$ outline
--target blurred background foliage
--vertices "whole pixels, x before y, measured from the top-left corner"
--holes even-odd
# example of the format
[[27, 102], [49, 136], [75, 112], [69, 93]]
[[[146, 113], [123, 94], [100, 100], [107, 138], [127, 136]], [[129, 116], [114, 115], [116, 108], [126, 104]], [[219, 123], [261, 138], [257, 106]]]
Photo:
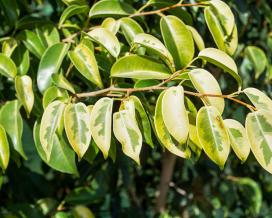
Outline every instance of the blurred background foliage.
[[[0, 175], [0, 217], [8, 218], [23, 217], [54, 217], [58, 218], [73, 217], [93, 217], [92, 213], [97, 217], [155, 217], [154, 208], [161, 174], [162, 148], [157, 145], [153, 151], [145, 145], [141, 154], [142, 163], [141, 167], [136, 166], [134, 162], [122, 155], [119, 146], [117, 150], [117, 156], [115, 164], [111, 159], [105, 161], [100, 153], [91, 165], [85, 161], [81, 161], [78, 166], [80, 176], [73, 176], [57, 172], [45, 165], [37, 154], [32, 137], [33, 120], [24, 121], [23, 143], [29, 160], [21, 162], [15, 155], [5, 175]], [[272, 176], [259, 165], [251, 153], [246, 163], [241, 164], [232, 151], [225, 167], [222, 171], [203, 154], [198, 161], [177, 158], [167, 198], [167, 210], [160, 217], [272, 217]], [[239, 34], [239, 46], [235, 55], [235, 59], [242, 77], [244, 87], [253, 86], [265, 91], [272, 97], [272, 19], [271, 0], [227, 0], [235, 15]], [[30, 29], [37, 25], [42, 25], [48, 22], [58, 24], [60, 16], [66, 5], [72, 3], [77, 0], [0, 0], [0, 37], [2, 49], [5, 49], [7, 37], [15, 34], [22, 29]], [[207, 46], [215, 46], [204, 20], [202, 9], [187, 7], [181, 18], [188, 24], [193, 24], [202, 35]], [[248, 109], [227, 103], [225, 118], [230, 116], [243, 123]], [[7, 79], [0, 79], [0, 101], [14, 98], [14, 91], [10, 92], [12, 88]], [[83, 21], [81, 16], [71, 18], [74, 24], [67, 28], [63, 28], [61, 33], [65, 36], [80, 30], [80, 25]], [[155, 27], [148, 30], [155, 35], [159, 30], [158, 25], [159, 17], [157, 15], [145, 17], [149, 27]], [[226, 82], [226, 75], [219, 77], [221, 87], [225, 93], [232, 89], [232, 85]], [[147, 1], [143, 0], [124, 0], [135, 8], [139, 8]], [[177, 13], [173, 10], [165, 13]], [[148, 10], [157, 9], [151, 6]], [[94, 3], [90, 0], [89, 5]]]

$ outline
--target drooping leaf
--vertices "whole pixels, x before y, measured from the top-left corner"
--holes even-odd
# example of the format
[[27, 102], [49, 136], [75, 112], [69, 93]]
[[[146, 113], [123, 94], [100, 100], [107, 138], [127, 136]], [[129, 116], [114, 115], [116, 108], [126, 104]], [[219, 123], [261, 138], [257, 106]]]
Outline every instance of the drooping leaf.
[[[221, 89], [217, 81], [211, 73], [203, 69], [198, 68], [200, 69], [195, 69], [191, 71], [188, 73], [191, 81], [198, 92], [202, 94], [209, 94], [222, 95]], [[223, 113], [225, 104], [223, 98], [217, 97], [211, 97], [205, 96], [201, 98], [201, 99], [205, 105], [211, 105], [217, 108], [221, 115]]]
[[75, 91], [72, 85], [66, 78], [62, 73], [58, 74], [53, 74], [52, 76], [52, 80], [54, 84], [58, 87], [69, 91], [74, 94], [75, 92]]
[[37, 75], [37, 85], [40, 92], [42, 93], [50, 86], [51, 82], [51, 78], [52, 74], [57, 73], [61, 65], [64, 58], [67, 53], [70, 46], [70, 44], [61, 43], [57, 43], [47, 49], [43, 55], [40, 62]]
[[93, 53], [88, 47], [83, 44], [79, 44], [75, 49], [74, 51], [70, 51], [68, 54], [70, 59], [81, 74], [90, 81], [99, 87], [102, 88], [103, 86], [99, 72], [98, 66], [95, 57]]
[[149, 34], [143, 33], [139, 33], [141, 34], [138, 34], [134, 37], [132, 47], [137, 46], [142, 46], [146, 48], [147, 50], [147, 52], [153, 53], [159, 56], [168, 66], [174, 73], [175, 69], [175, 66], [173, 58], [169, 51], [166, 48], [160, 40], [153, 36]]
[[84, 15], [88, 13], [89, 9], [89, 6], [87, 5], [71, 5], [69, 6], [63, 11], [59, 20], [59, 22], [58, 27], [61, 28], [65, 21], [71, 17], [75, 15], [84, 14]]
[[258, 110], [260, 111], [253, 112], [248, 114], [246, 120], [246, 125], [245, 123], [248, 138], [250, 143], [251, 149], [255, 157], [261, 166], [266, 170], [272, 174], [272, 120], [271, 118], [272, 116], [270, 112], [263, 110]]
[[242, 124], [235, 120], [231, 119], [227, 119], [223, 121], [226, 127], [227, 127], [230, 139], [231, 146], [237, 156], [242, 162], [243, 163], [246, 161], [248, 156], [250, 152], [250, 144], [247, 136], [246, 131]]
[[162, 100], [165, 92], [162, 92], [158, 98], [157, 100], [155, 112], [154, 123], [157, 136], [162, 145], [170, 152], [180, 157], [185, 158], [189, 158], [191, 154], [189, 149], [187, 148], [181, 147], [180, 144], [176, 143], [172, 138], [168, 130], [165, 125], [163, 118], [162, 109]]
[[130, 112], [127, 110], [123, 110], [119, 112], [115, 112], [113, 116], [113, 130], [114, 134], [117, 139], [122, 145], [122, 149], [125, 154], [126, 155], [133, 159], [137, 164], [140, 164], [140, 160], [139, 157], [142, 145], [142, 136], [140, 130], [135, 121], [134, 117], [132, 117]]
[[60, 42], [60, 38], [59, 33], [56, 27], [52, 23], [48, 23], [44, 25], [42, 25], [40, 26], [35, 28], [36, 33], [38, 37], [42, 43], [45, 48], [50, 47], [55, 44]]
[[42, 117], [40, 131], [39, 133], [40, 137], [40, 141], [43, 149], [46, 155], [46, 156], [47, 161], [51, 160], [50, 159], [54, 143], [54, 138], [56, 134], [56, 132], [58, 128], [61, 124], [61, 120], [65, 106], [66, 105], [62, 102], [58, 100], [56, 100], [48, 105], [45, 110]]
[[6, 170], [9, 162], [10, 154], [9, 146], [8, 141], [5, 130], [0, 124], [0, 167], [4, 170]]
[[89, 15], [89, 17], [93, 18], [104, 17], [120, 17], [129, 15], [134, 13], [135, 11], [135, 9], [128, 4], [124, 2], [122, 2], [118, 0], [103, 0], [94, 4], [90, 10]]
[[112, 32], [115, 36], [118, 31], [120, 26], [120, 20], [115, 20], [115, 19], [111, 17], [107, 17], [109, 18], [104, 19], [101, 25], [101, 27], [102, 27], [109, 30], [111, 32]]
[[217, 66], [227, 72], [233, 77], [235, 78], [238, 83], [239, 87], [240, 87], [242, 82], [240, 76], [239, 76], [237, 67], [233, 59], [228, 55], [224, 52], [220, 50], [213, 48], [207, 48], [202, 50], [201, 50], [198, 55], [198, 57], [211, 63]]
[[119, 56], [120, 50], [120, 44], [116, 36], [111, 32], [107, 29], [100, 27], [102, 28], [96, 28], [88, 33], [92, 40], [100, 45], [106, 49], [112, 56], [116, 58]]
[[204, 48], [205, 50], [205, 44], [203, 39], [199, 33], [194, 27], [187, 25], [187, 27], [190, 31], [193, 37], [195, 43], [199, 51], [203, 50]]
[[176, 68], [178, 70], [185, 66], [193, 59], [194, 55], [194, 43], [193, 38], [191, 33], [183, 22], [175, 16], [170, 15], [168, 16], [161, 17], [160, 26], [164, 42], [169, 51], [172, 55], [173, 56]]
[[23, 105], [27, 113], [28, 117], [30, 117], [29, 116], [34, 104], [34, 95], [32, 87], [32, 78], [26, 75], [22, 75], [24, 76], [16, 76], [15, 81], [15, 87], [17, 95], [18, 98]]
[[15, 150], [25, 159], [27, 159], [27, 158], [22, 145], [23, 122], [23, 121], [19, 111], [21, 106], [18, 100], [8, 101], [1, 109], [0, 114], [0, 123], [3, 128], [4, 128], [11, 140]]
[[255, 88], [247, 88], [242, 91], [247, 95], [247, 96], [253, 104], [258, 110], [264, 110], [271, 111], [272, 109], [272, 102], [271, 98], [269, 98], [266, 94]]
[[15, 64], [16, 64], [17, 68], [17, 70], [18, 74], [23, 75], [27, 74], [28, 71], [30, 66], [30, 62], [29, 51], [23, 45], [19, 45], [13, 52], [11, 57]]
[[127, 17], [125, 17], [120, 19], [120, 24], [121, 30], [126, 39], [129, 44], [130, 45], [133, 41], [134, 38], [137, 34], [144, 33], [143, 29], [142, 28], [136, 21], [131, 18]]
[[222, 170], [229, 154], [230, 150], [230, 142], [228, 132], [225, 126], [221, 116], [219, 112], [215, 107], [211, 106], [201, 107], [197, 115], [196, 127], [197, 125], [197, 132], [199, 140], [205, 152], [211, 160], [217, 164]]
[[40, 125], [37, 121], [34, 126], [33, 132], [33, 136], [35, 143], [35, 145], [39, 155], [44, 162], [52, 168], [61, 172], [73, 174], [78, 174], [75, 161], [75, 154], [71, 148], [67, 145], [63, 139], [59, 139], [57, 135], [55, 134], [54, 133], [53, 140], [52, 150], [51, 152], [50, 159], [48, 160], [41, 144], [39, 136], [40, 130]]
[[187, 112], [184, 103], [184, 90], [182, 86], [177, 86], [179, 87], [172, 87], [166, 90], [162, 98], [162, 109], [161, 107], [162, 113], [163, 121], [166, 127], [169, 132], [180, 145], [182, 145], [186, 143], [188, 137], [189, 131], [189, 121]]
[[255, 78], [258, 79], [265, 69], [267, 65], [267, 59], [265, 54], [263, 50], [258, 47], [254, 46], [247, 46], [245, 50], [246, 57], [249, 59], [253, 66], [255, 73]]
[[88, 110], [85, 104], [81, 103], [76, 103], [78, 104], [70, 104], [66, 106], [64, 113], [64, 125], [67, 137], [73, 149], [81, 160], [82, 156], [83, 157], [89, 146], [91, 141], [90, 119], [90, 115]]
[[113, 100], [109, 98], [105, 97], [97, 101], [92, 109], [91, 115], [90, 118], [90, 127], [92, 134], [94, 140], [96, 144], [102, 152], [105, 159], [108, 157], [108, 153], [110, 148], [111, 142], [112, 120], [112, 114]]
[[0, 74], [9, 78], [13, 78], [15, 77], [17, 73], [17, 69], [15, 63], [8, 57], [2, 53], [0, 53]]
[[141, 79], [164, 79], [168, 78], [171, 74], [170, 75], [170, 71], [167, 67], [160, 63], [154, 60], [147, 57], [135, 55], [131, 55], [120, 58], [113, 65], [111, 69], [111, 76], [114, 77], [128, 78]]

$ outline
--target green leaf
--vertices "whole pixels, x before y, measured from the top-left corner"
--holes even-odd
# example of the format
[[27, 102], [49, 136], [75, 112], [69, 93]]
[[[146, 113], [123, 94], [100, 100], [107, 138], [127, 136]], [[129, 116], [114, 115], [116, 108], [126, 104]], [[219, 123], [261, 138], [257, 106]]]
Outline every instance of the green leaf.
[[44, 162], [49, 166], [52, 168], [61, 172], [73, 174], [78, 174], [75, 161], [75, 154], [68, 144], [62, 139], [60, 140], [56, 134], [54, 134], [53, 139], [52, 151], [51, 152], [50, 159], [48, 160], [41, 144], [39, 136], [40, 130], [40, 125], [37, 121], [34, 126], [33, 132], [34, 142], [35, 140], [35, 145], [39, 155]]
[[89, 9], [89, 6], [87, 5], [71, 5], [69, 6], [63, 11], [59, 20], [59, 22], [58, 27], [61, 28], [61, 27], [64, 23], [66, 20], [75, 15], [84, 14], [84, 15], [88, 13]]
[[44, 110], [52, 101], [57, 100], [65, 101], [69, 99], [69, 96], [66, 90], [60, 89], [55, 86], [51, 86], [53, 87], [49, 87], [44, 93], [42, 101], [43, 106]]
[[39, 38], [38, 35], [33, 32], [28, 30], [25, 30], [19, 34], [18, 37], [18, 38], [22, 40], [26, 48], [34, 55], [38, 58], [40, 59], [45, 51], [46, 47], [44, 46], [42, 42]]
[[92, 40], [100, 45], [106, 49], [113, 57], [117, 58], [120, 52], [120, 44], [116, 36], [111, 32], [107, 29], [100, 27], [102, 28], [96, 28], [88, 33], [88, 36], [90, 36]]
[[11, 57], [15, 64], [16, 64], [17, 68], [17, 70], [18, 74], [23, 75], [27, 74], [28, 71], [30, 66], [30, 61], [29, 52], [25, 47], [24, 45], [19, 45], [13, 52]]
[[202, 59], [211, 63], [217, 66], [227, 72], [233, 77], [235, 78], [238, 83], [239, 87], [241, 87], [242, 81], [238, 73], [238, 70], [236, 65], [233, 59], [228, 55], [224, 52], [220, 50], [213, 48], [208, 48], [201, 50], [198, 55], [198, 58]]
[[143, 33], [139, 33], [141, 34], [138, 34], [134, 37], [132, 47], [137, 47], [137, 45], [140, 46], [145, 47], [147, 50], [147, 52], [153, 53], [159, 56], [168, 66], [172, 71], [173, 73], [175, 70], [175, 66], [173, 58], [169, 51], [166, 48], [160, 40], [153, 36], [149, 34]]
[[92, 212], [88, 207], [82, 205], [78, 205], [74, 207], [73, 210], [73, 217], [78, 218], [95, 218], [94, 214]]
[[90, 10], [89, 15], [89, 17], [93, 18], [106, 17], [119, 17], [126, 16], [132, 14], [136, 12], [134, 8], [129, 4], [122, 2], [121, 2], [118, 0], [103, 0], [94, 4]]
[[104, 87], [103, 86], [99, 72], [98, 66], [94, 55], [91, 49], [90, 49], [86, 46], [83, 44], [79, 44], [75, 49], [74, 51], [70, 51], [68, 54], [70, 59], [79, 72], [86, 78], [100, 88]]
[[267, 65], [267, 59], [265, 54], [263, 50], [258, 47], [254, 46], [247, 46], [245, 50], [245, 54], [248, 59], [249, 59], [252, 64], [254, 68], [255, 74], [255, 78], [258, 79], [265, 69]]
[[264, 109], [263, 110], [271, 111], [272, 109], [272, 102], [271, 98], [269, 98], [266, 94], [255, 88], [247, 88], [242, 91], [247, 95], [247, 96], [249, 99], [258, 110]]
[[180, 145], [182, 145], [186, 143], [188, 137], [189, 131], [189, 121], [187, 112], [184, 103], [184, 90], [182, 86], [177, 86], [179, 87], [172, 87], [166, 90], [162, 98], [162, 105], [161, 107], [163, 120], [166, 127], [169, 132]]
[[204, 48], [205, 50], [205, 44], [202, 37], [199, 33], [194, 27], [187, 25], [187, 27], [190, 31], [194, 40], [195, 43], [199, 51], [203, 50]]
[[0, 123], [3, 128], [4, 128], [11, 140], [13, 144], [15, 150], [26, 160], [27, 158], [22, 145], [23, 122], [23, 121], [19, 111], [21, 106], [18, 100], [8, 101], [1, 109], [0, 114]]
[[5, 130], [0, 124], [0, 167], [4, 170], [6, 170], [9, 162], [10, 154], [9, 146], [8, 141]]
[[160, 28], [162, 33], [163, 39], [166, 46], [172, 55], [173, 56], [176, 68], [178, 70], [184, 67], [193, 59], [194, 55], [194, 43], [193, 38], [191, 33], [187, 28], [186, 26], [181, 20], [174, 16], [168, 15], [170, 16], [165, 16], [161, 18], [160, 24]]
[[10, 57], [15, 50], [18, 47], [18, 43], [16, 39], [12, 37], [9, 37], [9, 38], [2, 42], [2, 54], [3, 52], [6, 56]]
[[62, 3], [63, 1], [66, 5], [70, 6], [68, 5], [87, 5], [88, 4], [86, 0], [62, 0]]
[[140, 161], [139, 157], [142, 145], [142, 136], [139, 128], [136, 123], [134, 118], [128, 110], [123, 110], [119, 112], [115, 112], [113, 116], [113, 131], [116, 138], [122, 145], [122, 149], [125, 154], [126, 155], [133, 159], [138, 165], [140, 165]]
[[142, 56], [134, 55], [130, 55], [121, 58], [116, 61], [113, 65], [111, 69], [111, 76], [114, 77], [128, 78], [141, 79], [165, 79], [171, 76], [170, 71], [166, 66], [150, 58]]
[[131, 42], [132, 44], [134, 38], [137, 34], [144, 33], [144, 31], [140, 25], [134, 20], [133, 19], [128, 17], [125, 17], [120, 19], [120, 27], [122, 32], [125, 37], [126, 41], [131, 45]]
[[99, 149], [101, 150], [105, 159], [108, 157], [108, 153], [110, 149], [111, 143], [112, 120], [112, 114], [113, 100], [109, 98], [105, 97], [97, 101], [94, 106], [91, 113], [90, 120], [90, 127], [92, 134], [94, 140]]
[[18, 98], [23, 105], [26, 111], [28, 118], [29, 116], [34, 104], [34, 95], [32, 87], [32, 78], [26, 75], [22, 75], [24, 76], [16, 76], [15, 81], [15, 87], [17, 95]]
[[[3, 9], [4, 14], [4, 18], [6, 18], [10, 26], [10, 28], [14, 26], [18, 19], [20, 10], [19, 9], [16, 0], [0, 0], [0, 6], [2, 11]], [[2, 18], [3, 20], [3, 17]]]
[[101, 27], [107, 29], [115, 35], [116, 35], [117, 31], [118, 32], [120, 25], [120, 20], [116, 20], [113, 18], [109, 17], [105, 19], [104, 19], [101, 25]]
[[46, 24], [41, 26], [35, 29], [37, 35], [44, 46], [45, 48], [50, 47], [55, 44], [60, 42], [60, 38], [59, 33], [56, 27], [52, 23], [48, 23]]
[[258, 110], [260, 111], [253, 112], [248, 114], [246, 120], [246, 125], [245, 123], [248, 138], [249, 138], [251, 149], [255, 157], [261, 166], [270, 173], [272, 174], [272, 139], [272, 122], [271, 117], [272, 117], [270, 112], [263, 110]]
[[227, 127], [230, 139], [231, 146], [237, 156], [242, 162], [243, 163], [246, 161], [248, 156], [250, 152], [250, 144], [247, 135], [246, 131], [242, 124], [235, 120], [231, 119], [227, 119], [223, 121], [226, 127]]
[[228, 132], [225, 126], [221, 116], [219, 112], [215, 107], [211, 106], [205, 106], [207, 107], [202, 107], [199, 111], [197, 115], [197, 120], [196, 122], [198, 138], [205, 152], [211, 160], [217, 164], [222, 170], [223, 168], [228, 156], [230, 151], [230, 142]]
[[82, 103], [79, 103], [75, 104], [70, 104], [66, 106], [64, 113], [64, 124], [67, 137], [73, 149], [81, 160], [82, 156], [83, 157], [87, 150], [90, 144], [91, 140], [90, 119], [90, 115], [88, 110], [86, 106]]
[[154, 123], [157, 136], [162, 145], [170, 152], [180, 157], [185, 158], [189, 158], [191, 154], [190, 150], [187, 148], [182, 147], [181, 145], [174, 140], [172, 138], [166, 126], [165, 125], [163, 118], [162, 107], [162, 102], [165, 92], [166, 91], [162, 92], [158, 98], [156, 105], [155, 112]]
[[17, 73], [17, 69], [15, 63], [8, 57], [2, 53], [0, 53], [0, 74], [9, 78], [13, 78], [15, 77]]
[[75, 91], [72, 85], [66, 78], [62, 73], [58, 74], [53, 74], [52, 77], [52, 82], [58, 87], [69, 91], [74, 94], [75, 94]]
[[70, 45], [70, 44], [61, 43], [57, 43], [47, 49], [44, 53], [39, 64], [39, 66], [37, 76], [37, 85], [40, 92], [42, 93], [50, 86], [51, 82], [51, 75], [58, 72], [63, 60], [69, 49]]
[[[202, 94], [211, 94], [222, 95], [221, 89], [217, 81], [211, 73], [203, 69], [198, 68], [193, 70], [188, 73], [191, 81], [198, 92]], [[211, 105], [217, 108], [221, 115], [223, 113], [225, 104], [223, 98], [217, 97], [212, 97], [204, 96], [204, 97], [200, 99], [202, 100], [204, 104], [208, 106]]]
[[61, 122], [65, 105], [64, 103], [58, 100], [49, 104], [46, 108], [43, 114], [41, 122], [40, 133], [39, 132], [40, 137], [40, 141], [43, 149], [46, 155], [46, 158], [48, 162], [50, 159], [53, 147], [55, 135], [57, 130], [61, 124]]

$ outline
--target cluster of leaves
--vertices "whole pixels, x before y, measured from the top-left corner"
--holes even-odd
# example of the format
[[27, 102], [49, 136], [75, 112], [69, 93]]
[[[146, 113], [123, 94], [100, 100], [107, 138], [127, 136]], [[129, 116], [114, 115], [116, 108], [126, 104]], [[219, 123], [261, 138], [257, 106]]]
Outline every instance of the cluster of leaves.
[[[137, 11], [130, 3], [114, 0], [102, 0], [90, 6], [84, 1], [65, 0], [57, 23], [57, 27], [49, 21], [45, 22], [34, 14], [23, 16], [24, 11], [32, 11], [23, 4], [15, 1], [1, 1], [2, 14], [5, 18], [1, 30], [2, 53], [0, 55], [0, 72], [3, 77], [3, 100], [0, 113], [0, 167], [7, 171], [10, 158], [20, 166], [20, 156], [27, 161], [29, 157], [23, 145], [25, 128], [32, 129], [36, 149], [41, 159], [50, 167], [61, 172], [79, 175], [77, 167], [85, 160], [92, 164], [101, 151], [105, 160], [109, 155], [113, 162], [120, 158], [119, 144], [125, 154], [140, 164], [140, 154], [146, 144], [156, 150], [159, 144], [170, 152], [180, 157], [187, 158], [193, 157], [198, 160], [203, 150], [210, 159], [223, 169], [229, 155], [231, 147], [239, 159], [245, 163], [251, 150], [259, 163], [263, 168], [272, 173], [271, 159], [272, 155], [272, 122], [271, 118], [272, 100], [264, 93], [255, 88], [247, 88], [242, 90], [244, 74], [254, 69], [256, 80], [263, 78], [268, 84], [271, 78], [271, 64], [262, 49], [255, 46], [248, 46], [244, 49], [238, 46], [238, 32], [233, 12], [227, 4], [219, 0], [204, 1], [190, 4], [175, 1], [149, 0]], [[228, 99], [232, 104], [237, 103], [251, 110], [246, 119], [245, 127], [237, 120], [221, 118], [226, 104], [224, 99]], [[202, 35], [192, 24], [192, 17], [186, 6], [193, 7], [192, 14], [202, 14], [212, 39], [217, 48], [205, 45]], [[243, 49], [245, 55], [240, 76], [234, 60]], [[218, 79], [222, 72], [227, 72], [221, 78], [232, 87], [227, 90], [228, 95], [222, 95], [222, 85]], [[241, 186], [248, 185], [256, 192], [260, 192], [253, 181], [245, 179], [237, 181]], [[76, 192], [65, 198], [66, 202], [77, 204]], [[163, 16], [149, 21], [148, 8], [157, 9], [151, 16]], [[245, 94], [254, 106], [238, 99]], [[168, 6], [167, 15], [161, 15], [161, 11]], [[255, 206], [253, 213], [260, 211], [260, 205]], [[92, 191], [83, 189], [79, 191], [87, 194]], [[53, 211], [42, 211], [47, 215]], [[99, 176], [95, 182], [102, 180]], [[77, 213], [77, 207], [72, 211]], [[78, 156], [77, 162], [74, 154]], [[19, 109], [24, 106], [24, 111]]]

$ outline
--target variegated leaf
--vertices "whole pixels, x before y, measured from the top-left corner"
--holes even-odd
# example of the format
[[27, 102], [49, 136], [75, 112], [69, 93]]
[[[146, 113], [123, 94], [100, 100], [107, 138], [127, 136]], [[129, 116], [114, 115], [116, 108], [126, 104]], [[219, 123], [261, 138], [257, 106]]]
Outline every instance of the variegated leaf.
[[256, 108], [259, 110], [263, 109], [264, 110], [271, 111], [272, 109], [272, 102], [271, 98], [269, 98], [266, 94], [255, 88], [247, 88], [243, 90], [243, 91], [247, 96]]
[[105, 97], [97, 101], [91, 110], [90, 123], [90, 127], [92, 134], [92, 136], [96, 144], [102, 152], [105, 159], [107, 158], [111, 143], [112, 115], [113, 100], [109, 98]]

